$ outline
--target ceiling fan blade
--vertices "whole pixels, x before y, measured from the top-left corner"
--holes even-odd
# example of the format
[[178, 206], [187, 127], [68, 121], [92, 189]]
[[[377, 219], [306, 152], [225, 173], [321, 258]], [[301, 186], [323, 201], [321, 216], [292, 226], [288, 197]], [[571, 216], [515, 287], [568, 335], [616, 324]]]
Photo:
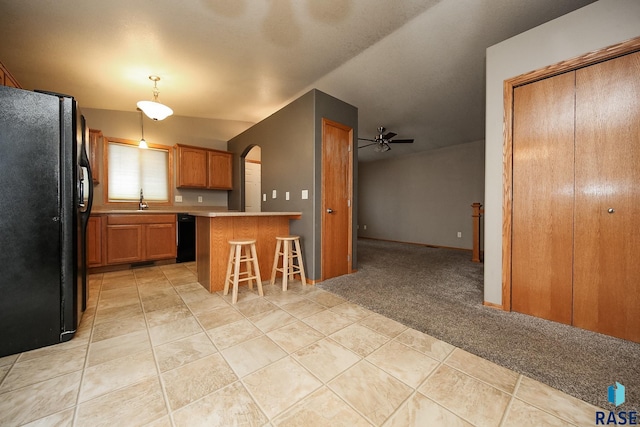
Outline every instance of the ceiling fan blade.
[[372, 139], [362, 138], [358, 137], [358, 140], [362, 140], [367, 141], [378, 142], [374, 139]]
[[388, 132], [388, 133], [382, 136], [382, 140], [383, 139], [387, 140], [392, 138], [397, 135], [396, 133], [392, 132]]
[[358, 148], [362, 148], [370, 146], [375, 144], [379, 144], [377, 142], [374, 142], [360, 146], [358, 146]]
[[390, 143], [413, 143], [414, 141], [414, 139], [396, 139], [398, 140], [393, 140], [387, 141]]

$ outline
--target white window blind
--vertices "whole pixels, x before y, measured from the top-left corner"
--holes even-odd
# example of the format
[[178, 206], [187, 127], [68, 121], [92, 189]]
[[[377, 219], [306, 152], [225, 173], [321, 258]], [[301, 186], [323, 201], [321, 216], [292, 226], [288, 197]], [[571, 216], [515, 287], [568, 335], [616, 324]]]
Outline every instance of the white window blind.
[[145, 200], [166, 202], [169, 198], [168, 159], [168, 150], [150, 148], [145, 150], [132, 145], [110, 142], [108, 146], [108, 201], [126, 201], [139, 200], [141, 188], [143, 191]]

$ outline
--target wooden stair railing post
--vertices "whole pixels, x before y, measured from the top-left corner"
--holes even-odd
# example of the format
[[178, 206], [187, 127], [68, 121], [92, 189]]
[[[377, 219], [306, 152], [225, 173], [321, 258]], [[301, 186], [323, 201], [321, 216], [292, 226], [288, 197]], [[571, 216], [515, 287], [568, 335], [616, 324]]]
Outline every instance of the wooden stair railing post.
[[484, 211], [481, 203], [476, 202], [471, 205], [473, 209], [473, 215], [472, 213], [473, 221], [473, 243], [472, 262], [481, 262], [480, 247], [480, 238], [481, 240], [480, 231], [480, 218]]

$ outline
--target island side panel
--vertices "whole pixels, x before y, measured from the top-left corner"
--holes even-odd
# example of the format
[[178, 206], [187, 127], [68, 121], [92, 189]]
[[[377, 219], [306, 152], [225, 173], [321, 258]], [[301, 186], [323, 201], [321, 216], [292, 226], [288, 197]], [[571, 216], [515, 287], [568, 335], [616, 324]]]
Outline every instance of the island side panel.
[[261, 276], [263, 281], [270, 281], [276, 245], [276, 236], [285, 236], [289, 235], [289, 217], [277, 216], [272, 217], [263, 217], [259, 223], [259, 232], [256, 246], [256, 250], [259, 260]]
[[211, 269], [210, 256], [211, 245], [210, 238], [210, 219], [206, 217], [196, 217], [196, 265], [198, 282], [211, 292], [210, 285], [210, 273]]
[[228, 263], [229, 251], [229, 245], [228, 241], [237, 237], [234, 232], [234, 223], [237, 218], [233, 217], [214, 217], [210, 219], [210, 281], [209, 292], [223, 291], [224, 287], [224, 282]]
[[249, 238], [256, 239], [256, 251], [258, 256], [262, 282], [267, 282], [270, 278], [276, 243], [276, 236], [284, 236], [289, 235], [289, 219], [296, 219], [300, 216], [268, 215], [261, 216], [227, 216], [197, 217], [197, 235], [196, 239], [197, 251], [197, 262], [198, 282], [211, 293], [223, 290], [229, 252], [229, 246], [228, 241], [235, 238]]

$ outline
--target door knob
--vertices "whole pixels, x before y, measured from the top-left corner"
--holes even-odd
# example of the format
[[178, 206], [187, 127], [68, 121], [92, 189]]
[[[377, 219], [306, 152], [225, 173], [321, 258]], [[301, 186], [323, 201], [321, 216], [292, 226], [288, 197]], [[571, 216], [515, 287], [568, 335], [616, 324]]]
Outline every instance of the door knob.
[[325, 211], [330, 214], [334, 212], [333, 209], [329, 208]]
[[608, 211], [608, 213], [612, 214], [613, 213], [616, 211], [612, 208], [609, 208]]

